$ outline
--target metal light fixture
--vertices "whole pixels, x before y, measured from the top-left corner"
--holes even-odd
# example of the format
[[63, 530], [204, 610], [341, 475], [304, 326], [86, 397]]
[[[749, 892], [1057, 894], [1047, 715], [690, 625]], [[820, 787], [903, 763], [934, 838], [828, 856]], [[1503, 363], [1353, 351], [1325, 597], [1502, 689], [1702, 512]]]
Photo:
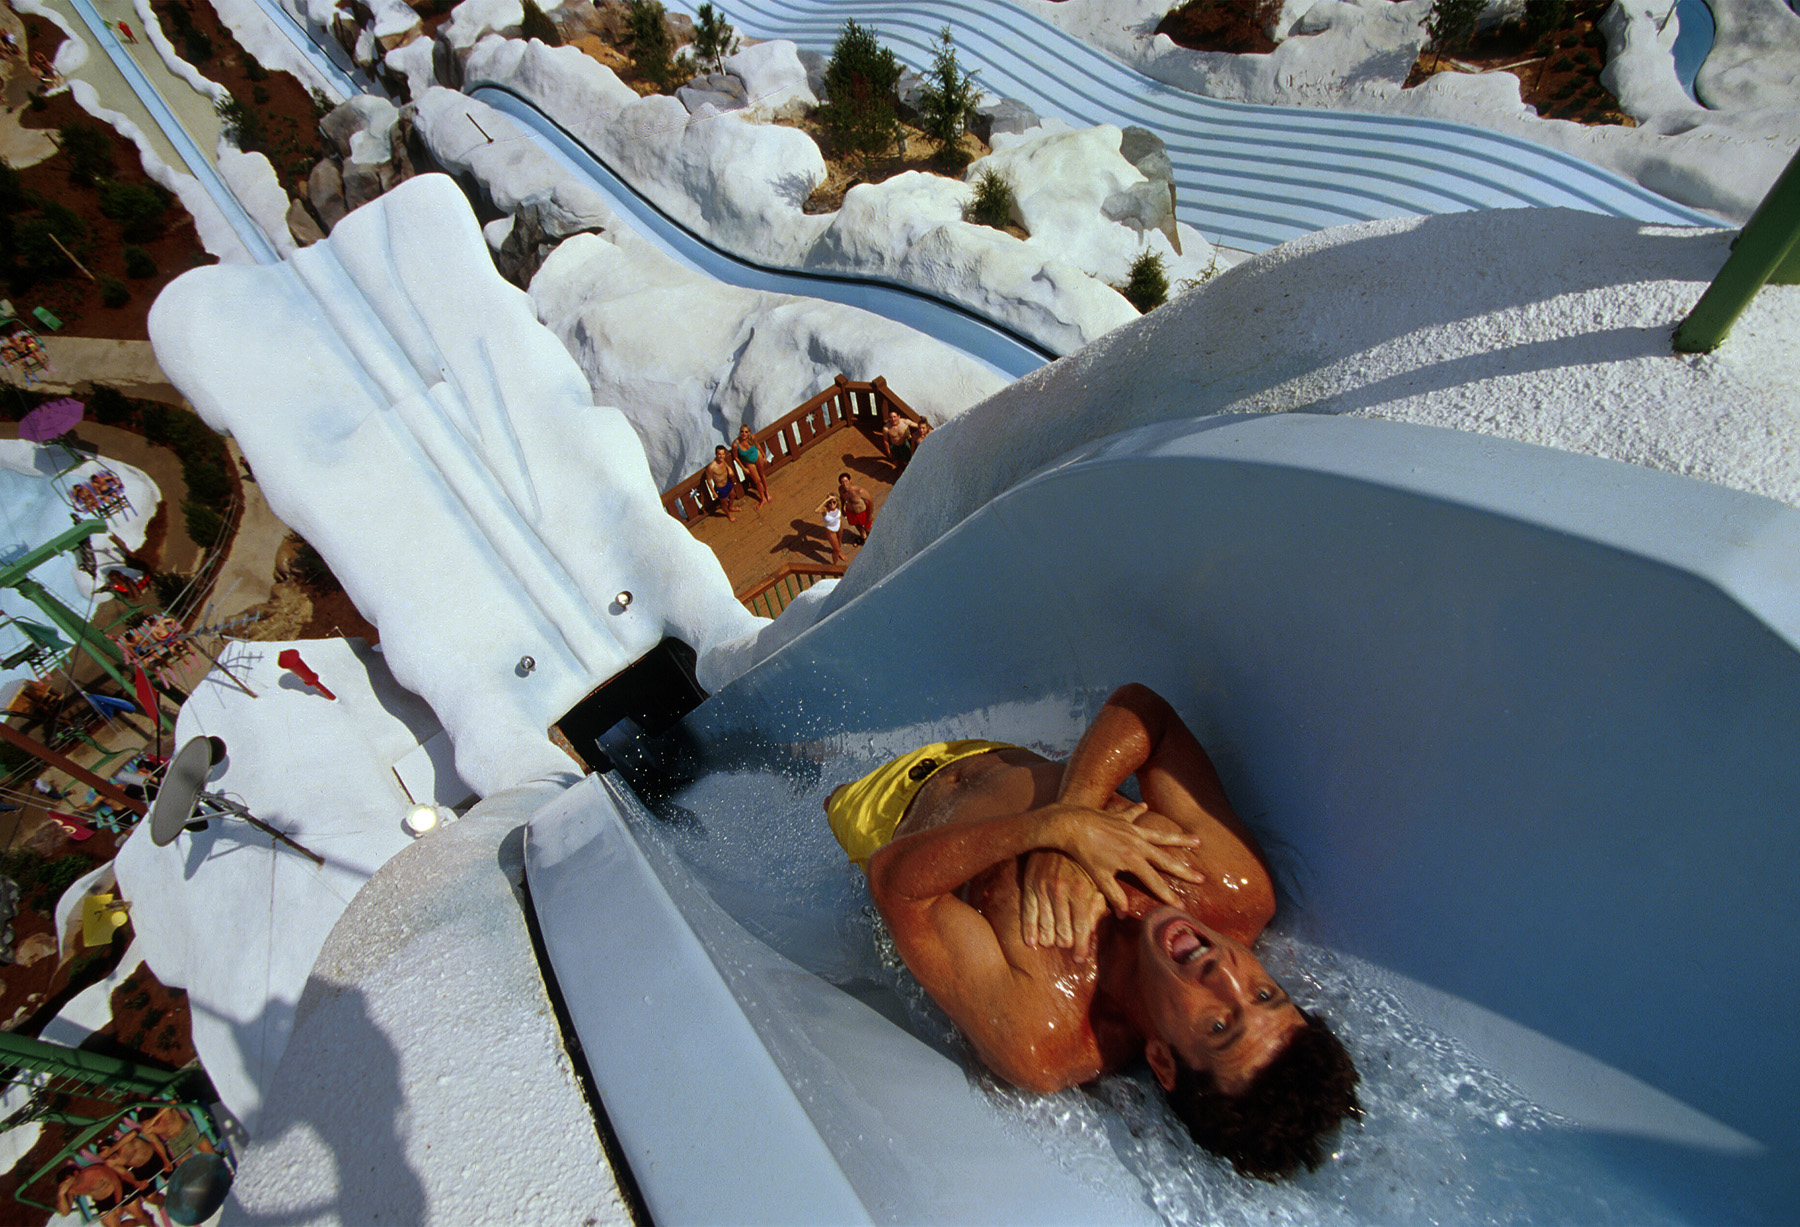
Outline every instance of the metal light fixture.
[[622, 610], [629, 608], [633, 600], [633, 594], [628, 590], [622, 590], [616, 595], [615, 600]]

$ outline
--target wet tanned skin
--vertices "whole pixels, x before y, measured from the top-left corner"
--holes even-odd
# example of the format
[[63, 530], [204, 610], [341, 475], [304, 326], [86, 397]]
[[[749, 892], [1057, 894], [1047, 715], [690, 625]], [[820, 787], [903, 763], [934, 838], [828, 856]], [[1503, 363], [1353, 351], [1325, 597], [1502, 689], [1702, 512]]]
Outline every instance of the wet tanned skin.
[[[1283, 1048], [1301, 1016], [1247, 949], [1274, 915], [1274, 888], [1255, 842], [1232, 810], [1206, 753], [1162, 698], [1140, 685], [1115, 691], [1065, 765], [1017, 748], [959, 761], [933, 776], [915, 799], [892, 842], [870, 861], [870, 889], [911, 971], [964, 1031], [985, 1063], [1013, 1083], [1037, 1091], [1060, 1090], [1145, 1056], [1165, 1085], [1173, 1079], [1172, 1052], [1215, 1075], [1229, 1093]], [[1137, 806], [1116, 791], [1134, 773], [1145, 803]]]

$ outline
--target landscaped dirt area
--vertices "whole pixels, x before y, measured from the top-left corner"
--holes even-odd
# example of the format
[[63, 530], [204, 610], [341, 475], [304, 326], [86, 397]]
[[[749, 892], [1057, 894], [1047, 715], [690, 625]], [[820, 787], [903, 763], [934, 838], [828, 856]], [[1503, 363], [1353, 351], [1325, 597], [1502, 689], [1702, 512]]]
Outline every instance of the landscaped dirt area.
[[[1419, 58], [1404, 84], [1410, 89], [1439, 72], [1511, 72], [1521, 80], [1521, 99], [1542, 117], [1591, 124], [1633, 124], [1618, 108], [1617, 100], [1598, 80], [1605, 61], [1605, 39], [1596, 26], [1611, 0], [1571, 0], [1565, 22], [1540, 40], [1533, 40], [1517, 22], [1508, 22], [1475, 34], [1467, 48], [1455, 56], [1442, 56], [1428, 49]], [[1193, 50], [1256, 54], [1272, 52], [1276, 45], [1266, 32], [1280, 9], [1279, 0], [1190, 0], [1167, 13], [1155, 30]]]

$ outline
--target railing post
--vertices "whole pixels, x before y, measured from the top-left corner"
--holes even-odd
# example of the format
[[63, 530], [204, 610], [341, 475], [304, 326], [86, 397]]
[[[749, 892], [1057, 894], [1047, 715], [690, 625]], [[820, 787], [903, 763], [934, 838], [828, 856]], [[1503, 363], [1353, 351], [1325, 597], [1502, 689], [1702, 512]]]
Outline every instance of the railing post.
[[1794, 284], [1800, 281], [1800, 174], [1800, 155], [1798, 151], [1732, 245], [1731, 254], [1707, 290], [1677, 329], [1672, 344], [1676, 352], [1697, 353], [1715, 350], [1725, 339], [1733, 325], [1765, 283]]

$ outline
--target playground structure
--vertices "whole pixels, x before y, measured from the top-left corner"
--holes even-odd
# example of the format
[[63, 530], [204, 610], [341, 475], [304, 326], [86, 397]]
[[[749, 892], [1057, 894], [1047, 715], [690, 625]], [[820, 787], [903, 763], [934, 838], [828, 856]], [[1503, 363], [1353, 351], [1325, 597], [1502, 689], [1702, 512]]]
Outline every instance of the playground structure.
[[213, 1162], [223, 1162], [226, 1149], [204, 1103], [205, 1079], [197, 1065], [171, 1071], [8, 1033], [0, 1033], [0, 1090], [24, 1092], [24, 1102], [0, 1123], [0, 1132], [28, 1124], [70, 1127], [71, 1135], [53, 1156], [21, 1180], [13, 1197], [22, 1204], [63, 1214], [78, 1213], [84, 1221], [155, 1223], [150, 1214], [178, 1197], [182, 1167], [197, 1156], [216, 1156]]
[[15, 375], [27, 385], [36, 383], [43, 374], [54, 370], [42, 341], [36, 332], [15, 315], [0, 320], [0, 367], [10, 375]]

